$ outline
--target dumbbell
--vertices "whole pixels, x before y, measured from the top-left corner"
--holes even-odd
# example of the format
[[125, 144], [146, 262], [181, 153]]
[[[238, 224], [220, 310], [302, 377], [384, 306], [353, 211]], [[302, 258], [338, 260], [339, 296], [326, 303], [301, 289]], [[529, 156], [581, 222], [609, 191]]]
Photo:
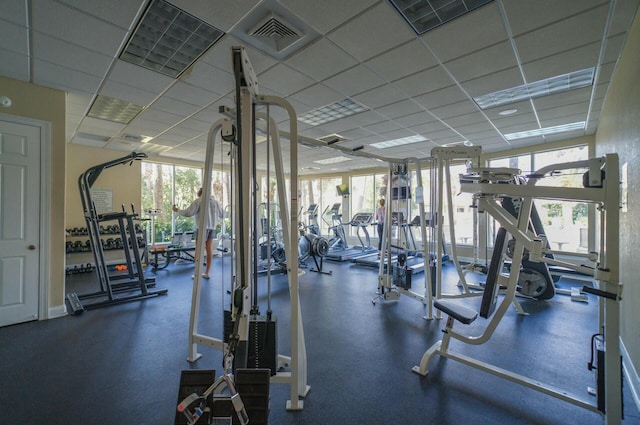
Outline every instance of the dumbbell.
[[114, 247], [117, 249], [119, 249], [123, 248], [123, 243], [122, 238], [118, 238], [120, 237], [114, 239]]
[[66, 241], [65, 247], [66, 253], [70, 253], [74, 252], [73, 243], [72, 241]]

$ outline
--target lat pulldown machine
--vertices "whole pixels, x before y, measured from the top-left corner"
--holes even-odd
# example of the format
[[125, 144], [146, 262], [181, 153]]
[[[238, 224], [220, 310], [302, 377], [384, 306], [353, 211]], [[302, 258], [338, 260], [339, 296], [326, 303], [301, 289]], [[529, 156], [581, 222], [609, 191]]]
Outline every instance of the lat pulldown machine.
[[[92, 253], [94, 257], [100, 288], [97, 292], [79, 295], [75, 293], [66, 294], [66, 306], [71, 315], [78, 314], [87, 309], [102, 307], [127, 302], [134, 301], [167, 294], [167, 289], [151, 290], [155, 283], [155, 278], [145, 278], [138, 244], [136, 236], [136, 227], [133, 221], [139, 219], [132, 203], [131, 213], [127, 213], [123, 204], [121, 212], [110, 212], [98, 213], [92, 195], [91, 188], [103, 171], [108, 168], [146, 158], [146, 154], [133, 152], [128, 155], [114, 160], [93, 166], [81, 174], [78, 180], [78, 185]], [[100, 234], [101, 228], [100, 223], [117, 221], [126, 265], [126, 273], [110, 277], [106, 263]]]

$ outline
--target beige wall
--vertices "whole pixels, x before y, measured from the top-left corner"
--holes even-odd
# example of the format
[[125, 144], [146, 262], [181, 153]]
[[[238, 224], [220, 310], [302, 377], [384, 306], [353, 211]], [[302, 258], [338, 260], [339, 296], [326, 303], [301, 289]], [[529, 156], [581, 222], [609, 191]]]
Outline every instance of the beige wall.
[[[636, 306], [640, 300], [640, 283], [637, 278], [640, 274], [640, 263], [637, 258], [640, 253], [640, 200], [637, 195], [640, 188], [640, 56], [640, 19], [637, 14], [607, 96], [596, 135], [596, 155], [617, 152], [620, 156], [620, 164], [628, 163], [628, 212], [620, 212], [620, 279], [624, 286], [623, 290], [621, 334], [622, 341], [629, 355], [625, 361], [630, 361], [635, 369], [635, 382], [637, 386], [640, 367], [640, 311]], [[629, 365], [625, 364], [629, 373]]]
[[[67, 148], [67, 179], [66, 188], [67, 192], [66, 211], [66, 228], [81, 227], [86, 227], [78, 184], [78, 177], [90, 167], [123, 157], [131, 152], [116, 151], [71, 144]], [[120, 211], [123, 203], [127, 212], [131, 212], [131, 203], [133, 203], [137, 212], [141, 213], [141, 161], [134, 161], [131, 165], [127, 163], [104, 169], [92, 187], [96, 189], [111, 189], [113, 197], [113, 211]]]
[[51, 123], [51, 144], [50, 148], [51, 156], [51, 172], [49, 177], [51, 189], [51, 195], [49, 209], [50, 219], [48, 270], [44, 270], [46, 283], [49, 288], [49, 307], [57, 307], [64, 304], [64, 247], [65, 243], [63, 230], [65, 217], [64, 205], [65, 195], [65, 171], [66, 163], [65, 120], [66, 96], [64, 92], [27, 83], [21, 81], [0, 77], [0, 93], [12, 99], [12, 106], [8, 108], [2, 108], [2, 113], [44, 121]]

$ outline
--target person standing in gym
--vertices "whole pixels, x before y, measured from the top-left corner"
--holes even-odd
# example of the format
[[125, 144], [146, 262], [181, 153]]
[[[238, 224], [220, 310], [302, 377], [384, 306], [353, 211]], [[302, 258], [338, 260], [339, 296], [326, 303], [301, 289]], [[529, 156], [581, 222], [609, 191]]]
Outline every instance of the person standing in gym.
[[376, 211], [376, 216], [378, 240], [378, 257], [380, 257], [381, 253], [382, 242], [383, 236], [385, 216], [385, 199], [381, 198], [379, 201], [379, 206]]
[[[212, 250], [212, 243], [215, 236], [215, 230], [218, 218], [223, 218], [223, 211], [218, 202], [213, 195], [210, 195], [207, 207], [205, 222], [205, 232], [203, 233], [198, 232], [198, 236], [204, 234], [206, 242], [205, 241], [206, 255], [206, 266], [205, 271], [202, 275], [203, 278], [208, 279], [210, 278], [209, 274], [213, 255]], [[198, 198], [193, 201], [186, 209], [180, 209], [174, 204], [172, 208], [174, 212], [186, 217], [194, 217], [196, 224], [200, 222], [198, 218], [200, 210], [202, 192], [203, 190], [201, 186], [197, 193]]]

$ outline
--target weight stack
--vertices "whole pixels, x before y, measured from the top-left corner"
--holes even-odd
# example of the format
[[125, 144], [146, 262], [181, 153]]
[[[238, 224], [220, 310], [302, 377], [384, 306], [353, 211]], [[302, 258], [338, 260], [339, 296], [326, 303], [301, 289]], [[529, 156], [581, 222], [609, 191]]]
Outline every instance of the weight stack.
[[[176, 406], [191, 394], [196, 393], [200, 395], [214, 383], [216, 379], [215, 374], [215, 370], [182, 370], [181, 374], [177, 401]], [[185, 425], [188, 423], [184, 414], [176, 409], [174, 424], [177, 425]], [[201, 416], [202, 423], [206, 424], [210, 423], [210, 411], [205, 411], [202, 418]], [[211, 404], [209, 399], [209, 405]]]
[[392, 274], [393, 284], [397, 287], [402, 288], [406, 290], [411, 289], [412, 270], [398, 265], [392, 265]]
[[[234, 385], [242, 401], [249, 420], [249, 425], [267, 425], [268, 421], [270, 397], [270, 376], [271, 374], [269, 369], [239, 369], [234, 372]], [[226, 418], [231, 418], [231, 421], [223, 422], [226, 424], [241, 425], [237, 415], [234, 409], [231, 400], [227, 399], [214, 399], [212, 418], [213, 418], [213, 424], [220, 423]]]
[[[270, 319], [266, 316], [253, 316], [249, 322], [248, 351], [248, 358], [246, 368], [255, 369], [271, 369], [271, 376], [275, 375], [277, 371], [277, 346], [276, 317], [272, 316]], [[223, 341], [229, 343], [229, 337], [233, 331], [234, 322], [231, 312], [224, 310], [224, 334]], [[239, 367], [245, 367], [243, 364]]]

